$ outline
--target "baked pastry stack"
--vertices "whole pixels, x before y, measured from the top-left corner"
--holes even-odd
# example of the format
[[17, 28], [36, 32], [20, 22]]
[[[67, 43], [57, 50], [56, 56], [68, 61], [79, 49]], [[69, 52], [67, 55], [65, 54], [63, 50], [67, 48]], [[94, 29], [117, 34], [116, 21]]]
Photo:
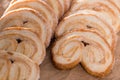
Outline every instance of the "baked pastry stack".
[[116, 34], [120, 29], [120, 22], [119, 13], [120, 15], [119, 6], [120, 6], [118, 0], [73, 0], [73, 2], [70, 10], [66, 13], [64, 17], [59, 24], [56, 30], [55, 35], [57, 40], [55, 42], [52, 49], [53, 60], [56, 67], [60, 69], [70, 69], [81, 63], [83, 67], [86, 71], [92, 75], [99, 77], [103, 77], [109, 73], [112, 69], [114, 62], [114, 51], [116, 43], [117, 38]]
[[3, 15], [0, 19], [0, 63], [1, 68], [0, 73], [0, 80], [8, 80], [6, 79], [13, 80], [39, 80], [40, 78], [39, 66], [43, 61], [45, 57], [46, 53], [45, 49], [49, 46], [51, 39], [52, 38], [56, 27], [58, 23], [58, 21], [63, 15], [70, 7], [72, 0], [12, 0], [9, 6], [6, 10]]

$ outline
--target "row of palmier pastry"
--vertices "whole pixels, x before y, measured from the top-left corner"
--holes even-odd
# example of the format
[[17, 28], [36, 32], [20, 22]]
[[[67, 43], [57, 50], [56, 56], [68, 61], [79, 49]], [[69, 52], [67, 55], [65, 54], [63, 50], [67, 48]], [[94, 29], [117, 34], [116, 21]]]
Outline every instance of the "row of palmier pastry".
[[1, 66], [0, 75], [0, 80], [25, 80], [39, 80], [40, 78], [40, 71], [39, 64], [41, 64], [44, 59], [46, 54], [45, 51], [45, 47], [41, 40], [39, 38], [36, 34], [36, 33], [31, 30], [30, 28], [18, 27], [10, 27], [3, 29], [0, 33], [0, 68]]
[[53, 60], [56, 67], [60, 69], [70, 69], [81, 63], [85, 70], [89, 73], [95, 76], [102, 77], [108, 74], [112, 69], [114, 62], [114, 51], [116, 44], [117, 37], [116, 34], [120, 29], [120, 20], [119, 16], [120, 12], [120, 6], [118, 2], [120, 2], [117, 0], [73, 0], [73, 2], [70, 10], [66, 13], [64, 17], [59, 24], [56, 30], [55, 35], [57, 40], [55, 42], [52, 49]]
[[49, 45], [55, 29], [57, 25], [58, 21], [69, 8], [72, 1], [73, 0], [12, 0], [10, 3], [10, 4], [6, 10], [3, 15], [0, 19], [0, 51], [1, 49], [0, 54], [0, 68], [1, 66], [0, 75], [0, 80], [39, 80], [40, 78], [40, 70], [39, 66], [43, 61], [45, 57], [46, 54], [45, 47], [46, 49]]

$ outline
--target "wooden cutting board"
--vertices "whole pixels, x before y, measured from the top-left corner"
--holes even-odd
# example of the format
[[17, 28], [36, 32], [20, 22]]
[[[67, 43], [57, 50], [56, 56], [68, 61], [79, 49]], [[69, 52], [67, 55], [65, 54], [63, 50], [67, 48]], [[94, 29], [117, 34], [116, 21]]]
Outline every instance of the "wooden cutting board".
[[[50, 50], [50, 46], [47, 50], [47, 55], [44, 61], [40, 66], [41, 72], [41, 79], [39, 80], [120, 80], [120, 36], [119, 38], [120, 34], [118, 34], [118, 40], [115, 52], [114, 55], [115, 53], [115, 63], [113, 69], [109, 75], [103, 78], [97, 78], [88, 74], [81, 66], [80, 64], [74, 68], [70, 70], [59, 70], [54, 67], [51, 60]], [[0, 0], [0, 16], [1, 16], [8, 4], [10, 0]]]

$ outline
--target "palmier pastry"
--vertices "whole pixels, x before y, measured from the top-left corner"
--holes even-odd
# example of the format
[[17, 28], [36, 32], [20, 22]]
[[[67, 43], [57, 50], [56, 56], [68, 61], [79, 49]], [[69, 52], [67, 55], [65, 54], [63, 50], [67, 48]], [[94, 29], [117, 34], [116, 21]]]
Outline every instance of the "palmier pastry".
[[6, 29], [1, 32], [0, 33], [0, 40], [1, 46], [0, 44], [0, 49], [10, 51], [14, 51], [19, 52], [25, 55], [30, 58], [38, 64], [41, 64], [44, 59], [46, 54], [45, 51], [45, 47], [43, 43], [42, 42], [38, 37], [31, 29], [20, 27], [11, 27]]
[[113, 4], [109, 1], [111, 0], [104, 0], [106, 1], [102, 0], [76, 0], [72, 2], [74, 3], [73, 4], [69, 13], [70, 14], [75, 12], [75, 13], [80, 10], [90, 10], [98, 12], [98, 14], [102, 14], [99, 16], [106, 21], [111, 25], [112, 25], [112, 26], [116, 33], [117, 32], [119, 31], [120, 22], [120, 18], [118, 17], [120, 13], [119, 9]]
[[[58, 18], [62, 17], [62, 16], [67, 10], [68, 12], [68, 8], [69, 9], [71, 4], [73, 0], [35, 0], [38, 1], [44, 1], [53, 9], [56, 14], [56, 15]], [[33, 1], [31, 0], [12, 0], [10, 5], [17, 1]], [[62, 10], [62, 14], [61, 12]], [[55, 16], [55, 15], [54, 14], [54, 16]]]
[[4, 29], [5, 27], [9, 27], [13, 26], [17, 27], [18, 26], [22, 27], [26, 27], [30, 28], [38, 34], [39, 38], [41, 38], [41, 39], [44, 43], [46, 46], [47, 47], [49, 45], [52, 34], [52, 30], [51, 29], [48, 25], [44, 18], [45, 17], [43, 17], [35, 10], [28, 8], [19, 8], [21, 9], [13, 10], [2, 16], [2, 18], [0, 20], [0, 30]]
[[[113, 65], [114, 59], [113, 53], [105, 39], [98, 34], [94, 31], [84, 30], [75, 30], [67, 33], [55, 42], [55, 44], [52, 50], [53, 55], [53, 59], [58, 68], [62, 69], [66, 68], [67, 67], [63, 65], [67, 65], [68, 62], [72, 61], [74, 62], [70, 65], [67, 66], [74, 67], [73, 66], [73, 65], [76, 61], [77, 59], [77, 63], [78, 62], [82, 61], [81, 62], [86, 71], [91, 74], [95, 76], [97, 76], [101, 77], [107, 75], [111, 70]], [[66, 60], [68, 59], [68, 61], [64, 61]], [[62, 68], [61, 67], [62, 65]]]
[[[85, 45], [83, 52], [82, 60], [81, 63], [86, 71], [91, 74], [95, 76], [102, 77], [106, 76], [111, 70], [113, 66], [114, 62], [114, 56], [113, 52], [110, 48], [106, 41], [105, 42], [104, 38], [100, 37], [100, 35], [98, 35], [94, 32], [95, 33], [92, 33], [88, 31], [84, 32], [86, 31], [81, 31], [81, 34], [85, 36], [85, 40], [84, 39], [83, 42]], [[87, 38], [89, 41], [86, 40]], [[76, 31], [75, 33], [77, 33]]]
[[67, 34], [67, 35], [62, 36], [61, 38], [57, 39], [53, 46], [52, 51], [53, 61], [56, 67], [60, 69], [70, 69], [74, 67], [78, 64], [80, 63], [82, 56], [83, 44], [81, 44], [79, 40], [81, 39], [78, 39], [78, 37]]
[[40, 78], [40, 73], [39, 66], [30, 59], [27, 57], [23, 55], [16, 52], [11, 52], [7, 51], [9, 52], [4, 51], [0, 51], [0, 68], [1, 66], [0, 73], [0, 80], [39, 80]]
[[56, 30], [56, 35], [55, 33], [56, 37], [58, 37], [64, 35], [64, 33], [68, 32], [75, 29], [85, 29], [94, 30], [102, 36], [107, 40], [111, 47], [111, 49], [114, 49], [115, 47], [116, 39], [117, 39], [115, 35], [117, 34], [113, 31], [113, 30], [110, 25], [109, 25], [97, 16], [95, 14], [94, 15], [92, 11], [86, 12], [88, 11], [81, 10], [83, 11], [80, 11], [65, 17], [64, 18], [59, 24]]
[[24, 0], [20, 1], [17, 1], [10, 5], [4, 13], [4, 14], [8, 12], [9, 11], [14, 10], [20, 8], [31, 8], [37, 10], [41, 15], [42, 16], [46, 19], [49, 24], [50, 24], [49, 27], [50, 27], [54, 30], [52, 31], [53, 33], [55, 28], [57, 25], [57, 21], [58, 21], [57, 17], [56, 17], [54, 12], [51, 7], [47, 6], [49, 5], [47, 4], [43, 1], [35, 0]]

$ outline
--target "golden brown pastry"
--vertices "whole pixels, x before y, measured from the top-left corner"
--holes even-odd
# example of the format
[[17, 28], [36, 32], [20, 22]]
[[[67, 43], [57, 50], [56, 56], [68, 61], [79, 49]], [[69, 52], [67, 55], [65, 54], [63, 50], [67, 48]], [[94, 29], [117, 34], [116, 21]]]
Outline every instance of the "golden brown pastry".
[[[68, 11], [68, 10], [70, 7], [73, 0], [35, 0], [38, 1], [36, 2], [41, 1], [39, 2], [44, 1], [50, 6], [48, 7], [51, 7], [55, 13], [54, 17], [55, 16], [57, 16], [57, 19], [59, 19], [63, 16], [66, 11]], [[32, 0], [12, 0], [10, 5], [16, 2], [27, 1], [34, 1]]]
[[0, 80], [39, 80], [40, 78], [40, 71], [39, 66], [30, 59], [27, 57], [23, 55], [18, 53], [19, 52], [11, 52], [7, 51], [9, 52], [4, 51], [0, 51], [0, 68], [1, 66], [0, 73]]
[[[70, 69], [81, 63], [84, 69], [90, 74], [99, 77], [103, 77], [109, 74], [112, 69], [114, 61], [114, 51], [116, 44], [117, 37], [116, 34], [120, 29], [120, 9], [119, 0], [12, 0], [9, 7], [8, 8], [0, 20], [0, 33], [0, 50], [4, 50], [8, 51], [8, 55], [10, 50], [11, 51], [16, 51], [19, 55], [23, 54], [25, 55], [34, 61], [38, 64], [41, 64], [44, 59], [45, 55], [45, 47], [48, 47], [49, 44], [55, 30], [55, 32], [56, 40], [54, 44], [51, 53], [52, 51], [52, 58], [54, 63], [57, 68], [62, 69]], [[20, 74], [18, 73], [13, 73], [13, 71], [10, 71], [10, 76], [11, 80], [15, 80], [11, 74]], [[14, 60], [10, 60], [11, 64], [10, 65], [14, 63]], [[30, 80], [37, 80], [33, 78], [31, 79], [27, 79]], [[6, 77], [5, 76], [2, 80], [6, 79]], [[58, 27], [56, 27], [58, 21]], [[19, 64], [15, 65], [19, 67]], [[19, 69], [15, 67], [15, 70]], [[18, 78], [22, 79], [21, 77]], [[10, 28], [5, 28], [8, 27]]]
[[79, 63], [81, 63], [83, 67], [89, 74], [99, 77], [103, 77], [109, 74], [112, 69], [114, 61], [114, 54], [113, 54], [115, 49], [117, 37], [116, 34], [119, 30], [120, 21], [119, 16], [119, 9], [109, 0], [73, 0], [72, 5], [70, 9], [65, 15], [63, 19], [59, 23], [57, 29], [56, 27], [55, 35], [57, 40], [55, 42], [52, 49], [53, 61], [56, 67], [60, 69], [70, 69], [74, 67]]
[[8, 51], [14, 51], [19, 52], [25, 55], [30, 58], [38, 64], [41, 64], [44, 59], [46, 54], [45, 51], [45, 47], [43, 43], [42, 42], [35, 33], [35, 31], [34, 33], [31, 29], [20, 27], [11, 27], [9, 28], [8, 28], [4, 30], [1, 32], [0, 33], [0, 40], [1, 46], [0, 44], [0, 49]]
[[8, 7], [4, 13], [4, 14], [12, 10], [18, 9], [21, 8], [31, 8], [38, 11], [40, 15], [44, 17], [46, 20], [46, 21], [49, 25], [47, 26], [51, 27], [48, 29], [52, 29], [52, 32], [54, 32], [54, 30], [57, 25], [57, 21], [58, 21], [57, 17], [56, 17], [54, 12], [50, 6], [49, 8], [49, 5], [45, 3], [45, 2], [41, 0], [42, 1], [38, 0], [21, 0], [23, 1], [19, 0], [21, 1], [17, 1], [12, 4]]
[[87, 30], [83, 29], [85, 30], [80, 29], [82, 30], [74, 30], [65, 34], [61, 38], [56, 41], [54, 46], [52, 50], [53, 60], [56, 66], [61, 69], [67, 69], [72, 68], [80, 62], [81, 62], [86, 71], [91, 74], [95, 76], [102, 77], [108, 74], [111, 70], [113, 65], [114, 59], [113, 51], [111, 50], [109, 45], [104, 38], [99, 35], [99, 34], [94, 31]]
[[120, 20], [119, 16], [120, 12], [116, 6], [109, 1], [111, 0], [74, 0], [73, 3], [73, 4], [69, 12], [68, 13], [69, 15], [73, 13], [76, 13], [77, 11], [84, 10], [91, 10], [96, 12], [101, 18], [102, 19], [112, 26], [112, 28], [116, 31], [114, 32], [118, 32], [119, 31], [120, 21]]
[[[113, 52], [110, 48], [110, 47], [104, 39], [105, 38], [100, 37], [100, 35], [94, 32], [87, 31], [83, 30], [82, 32], [81, 30], [81, 37], [79, 31], [78, 34], [81, 38], [83, 35], [85, 39], [82, 41], [84, 45], [84, 46], [81, 63], [86, 71], [91, 74], [95, 76], [102, 77], [103, 77], [109, 74], [113, 66], [114, 62], [114, 56]], [[77, 32], [78, 31], [74, 32], [77, 33]]]
[[64, 18], [59, 24], [57, 28], [56, 27], [56, 31], [55, 33], [56, 37], [59, 37], [65, 34], [65, 33], [75, 29], [85, 29], [98, 31], [96, 32], [98, 33], [105, 38], [111, 47], [111, 49], [114, 49], [116, 45], [115, 46], [116, 40], [116, 36], [115, 36], [116, 34], [109, 24], [108, 24], [104, 21], [101, 19], [99, 19], [101, 18], [97, 16], [96, 17], [97, 13], [95, 13], [92, 11], [84, 10], [82, 10], [80, 11], [65, 17]]
[[70, 69], [74, 67], [79, 64], [82, 58], [82, 55], [83, 45], [84, 44], [80, 43], [80, 41], [79, 37], [71, 35], [70, 34], [72, 33], [69, 33], [57, 39], [54, 44], [52, 50], [53, 61], [56, 67], [60, 69]]
[[39, 37], [46, 46], [47, 47], [49, 45], [52, 34], [52, 30], [51, 29], [44, 18], [45, 17], [43, 17], [40, 15], [39, 14], [36, 10], [28, 8], [22, 8], [14, 10], [13, 10], [2, 16], [2, 18], [0, 20], [0, 30], [1, 30], [7, 27], [17, 27], [17, 26], [30, 28], [37, 33]]

